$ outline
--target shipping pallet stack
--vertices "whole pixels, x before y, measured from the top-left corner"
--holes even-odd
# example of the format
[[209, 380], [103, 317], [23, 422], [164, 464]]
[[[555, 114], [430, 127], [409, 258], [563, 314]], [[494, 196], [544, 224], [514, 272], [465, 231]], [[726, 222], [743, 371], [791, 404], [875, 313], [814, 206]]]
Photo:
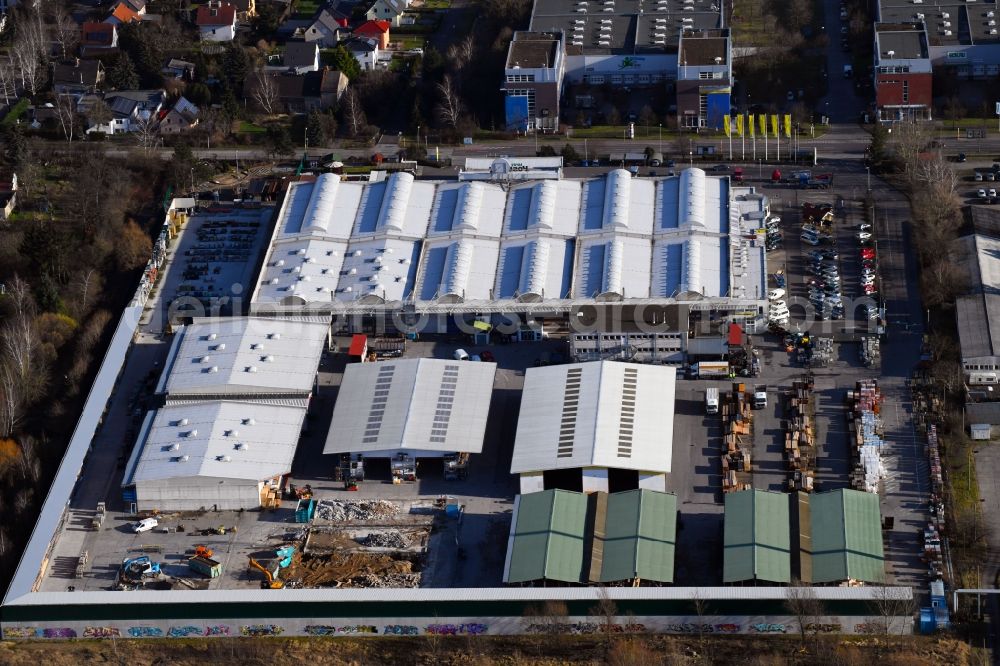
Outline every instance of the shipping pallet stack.
[[722, 474], [723, 492], [728, 493], [752, 488], [751, 477], [752, 467], [751, 460], [752, 438], [752, 412], [750, 400], [745, 383], [734, 382], [732, 392], [723, 395], [722, 412], [725, 433], [723, 439]]
[[796, 380], [787, 396], [786, 406], [788, 417], [785, 423], [785, 441], [784, 448], [788, 469], [791, 474], [787, 484], [788, 491], [798, 491], [811, 492], [813, 488], [815, 456], [815, 434], [814, 425], [813, 382], [809, 380]]
[[851, 486], [858, 490], [874, 493], [878, 493], [881, 480], [886, 475], [882, 460], [882, 450], [884, 443], [882, 436], [882, 423], [879, 415], [882, 398], [876, 379], [858, 381], [854, 390], [848, 392], [847, 398], [851, 408], [848, 413], [848, 429], [854, 461], [851, 473]]
[[880, 339], [876, 336], [866, 336], [861, 339], [861, 359], [868, 368], [874, 368], [880, 365]]
[[807, 361], [802, 364], [811, 367], [825, 367], [830, 365], [834, 357], [834, 343], [833, 338], [823, 337], [814, 337], [812, 341]]

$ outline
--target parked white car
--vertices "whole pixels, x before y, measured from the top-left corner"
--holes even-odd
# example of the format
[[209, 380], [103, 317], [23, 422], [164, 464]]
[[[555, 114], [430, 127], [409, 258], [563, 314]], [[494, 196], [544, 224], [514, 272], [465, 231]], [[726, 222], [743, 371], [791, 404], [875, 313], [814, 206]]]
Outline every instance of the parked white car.
[[778, 288], [779, 289], [774, 289], [770, 291], [768, 295], [768, 299], [774, 301], [784, 298], [785, 294], [785, 290]]
[[463, 349], [456, 349], [453, 353], [453, 359], [457, 361], [466, 361], [470, 360], [470, 355]]
[[865, 240], [869, 240], [872, 236], [873, 235], [869, 232], [861, 231], [863, 232], [858, 232], [856, 235], [858, 239], [863, 241]]

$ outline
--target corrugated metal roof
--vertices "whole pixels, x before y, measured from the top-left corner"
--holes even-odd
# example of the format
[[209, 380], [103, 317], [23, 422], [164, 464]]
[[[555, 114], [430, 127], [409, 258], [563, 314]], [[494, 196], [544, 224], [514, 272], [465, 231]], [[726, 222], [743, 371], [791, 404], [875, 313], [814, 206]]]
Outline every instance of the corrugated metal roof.
[[996, 402], [986, 402], [984, 403], [970, 403], [966, 405], [966, 421], [971, 424], [979, 424], [1000, 425], [1000, 403]]
[[608, 494], [602, 569], [600, 582], [612, 582], [630, 580], [637, 577], [644, 580], [668, 583], [673, 582], [677, 508], [675, 495], [642, 489]]
[[847, 489], [840, 489], [812, 495], [810, 499], [812, 542], [813, 583], [838, 582], [851, 579], [874, 583], [884, 582], [885, 578], [884, 554], [881, 531], [881, 519], [878, 495]]
[[[531, 368], [526, 371], [511, 467], [512, 473], [583, 467], [600, 467], [630, 469], [653, 472], [669, 472], [671, 464], [674, 398], [676, 371], [671, 367], [605, 361]], [[579, 382], [574, 381], [573, 396], [567, 393], [568, 376], [578, 374]]]
[[400, 450], [479, 453], [482, 448], [496, 369], [495, 363], [454, 361], [422, 358], [347, 365], [341, 385], [324, 449], [326, 454], [349, 452], [392, 452]]
[[168, 376], [165, 383], [166, 394], [172, 397], [202, 394], [226, 394], [311, 393], [329, 328], [328, 323], [303, 318], [295, 319], [252, 317], [198, 318], [181, 331], [178, 351], [164, 371]]
[[564, 582], [579, 582], [584, 579], [584, 557], [588, 500], [585, 494], [559, 490], [549, 490], [520, 496], [513, 519], [509, 561], [505, 582], [516, 583], [544, 580], [552, 580]]
[[724, 543], [724, 564], [723, 581], [727, 583], [754, 580], [784, 583], [791, 582], [791, 546], [788, 495], [758, 490], [747, 490], [726, 494], [725, 500]]
[[182, 478], [207, 477], [261, 481], [288, 472], [291, 467], [306, 411], [305, 407], [285, 406], [233, 401], [203, 401], [168, 405], [158, 409], [145, 440], [137, 443], [142, 449], [132, 477], [126, 484]]

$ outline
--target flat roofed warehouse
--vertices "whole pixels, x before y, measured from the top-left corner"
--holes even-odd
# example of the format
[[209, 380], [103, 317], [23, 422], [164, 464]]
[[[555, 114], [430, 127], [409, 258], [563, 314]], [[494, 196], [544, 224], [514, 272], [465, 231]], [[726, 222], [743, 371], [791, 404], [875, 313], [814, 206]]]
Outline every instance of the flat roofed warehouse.
[[569, 472], [562, 480], [580, 490], [609, 491], [609, 470], [629, 470], [632, 486], [662, 491], [671, 465], [674, 397], [676, 370], [671, 367], [600, 361], [528, 369], [526, 373], [510, 472], [521, 475], [521, 493], [547, 489], [546, 472]]
[[219, 510], [254, 509], [266, 503], [268, 493], [276, 493], [282, 477], [290, 472], [306, 411], [305, 400], [291, 401], [252, 402], [224, 400], [201, 400], [170, 403], [148, 414], [126, 470], [123, 487], [134, 487], [137, 511], [160, 510], [171, 511], [213, 508]]
[[196, 320], [176, 333], [156, 393], [166, 394], [168, 400], [185, 397], [307, 396], [312, 393], [320, 358], [329, 337], [329, 319], [294, 319], [247, 317], [224, 317]]
[[496, 369], [495, 363], [450, 361], [438, 359], [421, 358], [347, 365], [338, 395], [324, 450], [325, 454], [346, 453], [362, 454], [366, 457], [392, 457], [400, 453], [416, 457], [438, 457], [453, 452], [481, 453]]
[[609, 494], [600, 492], [588, 494], [555, 489], [517, 496], [515, 503], [503, 580], [510, 584], [549, 581], [568, 583], [672, 582], [676, 533], [676, 497], [670, 494], [646, 490], [635, 490]]

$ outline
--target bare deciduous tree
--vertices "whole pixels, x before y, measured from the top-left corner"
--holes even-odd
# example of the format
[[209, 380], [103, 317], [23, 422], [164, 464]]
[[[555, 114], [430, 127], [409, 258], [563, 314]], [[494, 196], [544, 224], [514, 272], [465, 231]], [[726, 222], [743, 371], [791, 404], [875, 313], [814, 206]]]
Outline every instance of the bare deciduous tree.
[[530, 633], [535, 633], [549, 636], [558, 635], [564, 631], [564, 627], [568, 622], [569, 611], [565, 603], [558, 600], [546, 600], [544, 603], [530, 607], [524, 613], [525, 630]]
[[818, 600], [812, 587], [798, 580], [793, 580], [787, 591], [786, 605], [790, 613], [795, 616], [799, 627], [800, 639], [804, 644], [807, 634], [807, 626], [816, 622], [816, 618], [822, 614], [823, 610], [822, 603]]
[[48, 39], [46, 35], [39, 11], [25, 7], [18, 12], [15, 24], [16, 36], [10, 48], [13, 59], [17, 66], [20, 79], [21, 87], [30, 91], [32, 95], [37, 94], [47, 79], [47, 55]]
[[54, 110], [61, 130], [66, 141], [70, 142], [73, 140], [78, 123], [78, 117], [75, 99], [70, 95], [58, 95], [54, 106]]
[[59, 46], [61, 59], [66, 60], [74, 52], [79, 41], [79, 27], [70, 16], [63, 4], [53, 4], [50, 9], [50, 19], [49, 30], [52, 41]]
[[474, 54], [474, 42], [471, 32], [466, 38], [457, 43], [453, 44], [447, 51], [447, 59], [457, 72], [462, 72], [472, 59]]
[[9, 105], [17, 95], [17, 70], [16, 66], [10, 57], [3, 57], [0, 61], [0, 95], [2, 95], [5, 103]]
[[357, 137], [363, 130], [367, 124], [359, 96], [353, 85], [345, 91], [342, 99], [343, 117], [344, 123], [347, 127], [349, 132], [352, 137]]
[[252, 95], [254, 100], [262, 111], [268, 115], [274, 115], [278, 109], [279, 93], [277, 84], [272, 76], [267, 73], [263, 68], [256, 70], [253, 76], [252, 89]]
[[131, 125], [132, 133], [145, 154], [147, 154], [158, 145], [159, 141], [158, 125], [156, 117], [150, 113], [149, 117], [136, 119]]
[[438, 115], [443, 124], [453, 129], [456, 129], [461, 117], [462, 109], [458, 89], [450, 76], [446, 75], [441, 83], [438, 83], [436, 87], [440, 96], [438, 107]]

